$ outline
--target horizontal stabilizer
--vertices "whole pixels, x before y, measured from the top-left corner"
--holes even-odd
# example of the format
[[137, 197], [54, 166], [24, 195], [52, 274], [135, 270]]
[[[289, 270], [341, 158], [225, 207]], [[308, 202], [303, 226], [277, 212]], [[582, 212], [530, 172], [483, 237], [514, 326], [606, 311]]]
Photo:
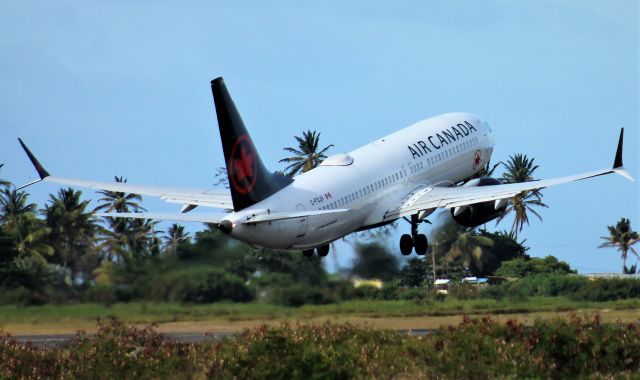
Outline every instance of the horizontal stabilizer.
[[335, 209], [331, 210], [305, 211], [288, 212], [256, 214], [256, 215], [248, 217], [244, 223], [255, 223], [273, 221], [290, 219], [297, 218], [307, 217], [320, 216], [343, 213], [349, 211], [349, 209]]

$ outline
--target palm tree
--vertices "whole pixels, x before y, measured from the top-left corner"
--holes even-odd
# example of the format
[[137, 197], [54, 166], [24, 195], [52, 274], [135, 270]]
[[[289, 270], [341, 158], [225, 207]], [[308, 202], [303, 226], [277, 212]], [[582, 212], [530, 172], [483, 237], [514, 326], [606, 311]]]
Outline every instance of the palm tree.
[[148, 219], [127, 219], [128, 223], [127, 233], [125, 233], [125, 239], [126, 245], [133, 254], [137, 257], [139, 257], [149, 253], [155, 255], [159, 253], [160, 245], [160, 241], [157, 235], [161, 232], [156, 230], [156, 226], [159, 222]]
[[17, 229], [18, 220], [24, 217], [29, 218], [35, 218], [36, 204], [28, 203], [28, 194], [23, 191], [17, 191], [14, 189], [5, 188], [0, 191], [0, 224], [4, 225], [8, 233], [14, 232], [19, 233], [19, 229]]
[[43, 222], [37, 219], [35, 213], [36, 205], [32, 203], [28, 203], [28, 194], [23, 191], [10, 190], [7, 186], [0, 193], [0, 225], [6, 234], [12, 237], [15, 244], [15, 248], [19, 256], [25, 257], [30, 256], [42, 263], [46, 263], [45, 256], [50, 256], [53, 252], [53, 248], [47, 244], [46, 239], [50, 231]]
[[308, 130], [309, 131], [303, 132], [303, 137], [294, 136], [298, 143], [298, 148], [287, 147], [282, 149], [287, 152], [292, 153], [292, 157], [282, 159], [278, 162], [283, 162], [289, 164], [285, 170], [286, 175], [291, 176], [308, 171], [318, 166], [326, 157], [325, 152], [335, 145], [331, 144], [320, 150], [319, 149], [319, 141], [320, 133]]
[[16, 219], [15, 229], [17, 239], [16, 244], [16, 249], [20, 257], [32, 257], [42, 264], [46, 263], [45, 256], [52, 256], [55, 250], [47, 243], [47, 239], [50, 229], [44, 226], [41, 220], [35, 218], [21, 217]]
[[[507, 216], [512, 213], [514, 214], [514, 219], [511, 230], [517, 240], [518, 232], [521, 232], [525, 224], [529, 225], [529, 212], [542, 221], [542, 218], [533, 207], [549, 207], [542, 201], [543, 195], [537, 190], [532, 191], [524, 191], [512, 197], [504, 213], [497, 219], [496, 224], [503, 220]], [[525, 154], [516, 154], [509, 157], [508, 163], [503, 163], [506, 169], [502, 176], [501, 180], [505, 183], [517, 183], [530, 181], [534, 181], [533, 173], [538, 169], [538, 165], [534, 165], [534, 159], [529, 159]]]
[[[95, 208], [94, 211], [115, 212], [132, 212], [147, 211], [143, 208], [135, 201], [142, 201], [142, 196], [135, 194], [113, 191], [103, 190], [98, 192], [99, 193], [105, 196], [97, 201], [103, 203]], [[115, 182], [121, 183], [125, 183], [128, 181], [122, 177], [115, 176]]]
[[616, 248], [621, 254], [621, 258], [623, 261], [623, 273], [627, 273], [626, 261], [629, 252], [633, 253], [638, 258], [640, 258], [637, 252], [632, 246], [638, 242], [638, 232], [631, 230], [630, 220], [626, 218], [621, 218], [615, 226], [606, 226], [609, 232], [609, 236], [600, 237], [606, 241], [606, 242], [600, 245], [599, 248], [607, 248], [611, 247]]
[[[69, 188], [60, 190], [57, 195], [50, 195], [49, 203], [41, 211], [47, 226], [50, 230], [49, 241], [55, 252], [54, 261], [69, 269], [73, 280], [80, 270], [80, 264], [89, 262], [86, 257], [92, 253], [97, 232], [101, 229], [93, 217], [93, 213], [85, 211], [89, 204], [88, 200], [80, 201], [81, 192]], [[84, 268], [83, 277], [91, 273], [94, 268]], [[96, 266], [98, 260], [92, 260]]]
[[169, 227], [164, 237], [165, 243], [165, 248], [170, 252], [175, 254], [179, 245], [186, 242], [190, 240], [188, 232], [185, 232], [185, 227], [175, 223]]
[[[4, 180], [0, 178], [0, 187], [7, 187], [11, 186], [11, 182]], [[0, 170], [4, 165], [5, 164], [0, 164]]]
[[[132, 249], [140, 246], [136, 240], [141, 234], [144, 238], [146, 231], [142, 231], [136, 230], [142, 227], [146, 228], [150, 222], [145, 227], [145, 222], [123, 218], [118, 218], [106, 217], [110, 230], [103, 230], [104, 236], [102, 246], [107, 252], [107, 259], [109, 260], [114, 256], [122, 256], [128, 248]], [[147, 211], [137, 202], [142, 200], [141, 195], [114, 191], [103, 190], [98, 193], [105, 195], [97, 201], [102, 202], [94, 211], [116, 212], [121, 213]], [[122, 177], [115, 176], [115, 182], [125, 183], [128, 181]]]
[[448, 265], [455, 263], [461, 263], [465, 268], [469, 268], [475, 275], [484, 273], [486, 267], [492, 267], [491, 263], [495, 258], [491, 249], [494, 244], [493, 240], [486, 236], [481, 235], [473, 228], [466, 228], [459, 225], [451, 220], [448, 220], [445, 224], [436, 230], [433, 237], [434, 247], [431, 254], [435, 254], [438, 259]]

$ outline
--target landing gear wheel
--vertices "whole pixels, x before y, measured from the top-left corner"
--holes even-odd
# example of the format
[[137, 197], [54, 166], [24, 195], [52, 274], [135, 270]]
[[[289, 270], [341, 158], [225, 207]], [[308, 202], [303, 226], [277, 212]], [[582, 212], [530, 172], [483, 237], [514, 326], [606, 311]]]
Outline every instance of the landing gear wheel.
[[411, 236], [407, 234], [403, 234], [400, 239], [400, 250], [402, 254], [406, 256], [411, 254], [411, 252], [413, 248], [413, 240]]
[[428, 242], [427, 237], [423, 234], [419, 234], [415, 236], [414, 243], [415, 251], [417, 255], [421, 256], [426, 254], [428, 247]]
[[312, 249], [308, 249], [310, 250], [305, 250], [302, 252], [305, 257], [312, 257], [314, 253], [314, 250]]
[[320, 257], [325, 257], [328, 255], [330, 247], [328, 246], [330, 245], [326, 245], [318, 248], [317, 247], [317, 252]]

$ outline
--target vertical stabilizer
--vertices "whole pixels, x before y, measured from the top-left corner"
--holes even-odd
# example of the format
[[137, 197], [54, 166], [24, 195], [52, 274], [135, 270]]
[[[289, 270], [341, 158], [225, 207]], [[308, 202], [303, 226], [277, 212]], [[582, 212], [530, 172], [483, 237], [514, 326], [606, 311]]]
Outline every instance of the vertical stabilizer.
[[212, 90], [226, 164], [233, 204], [236, 211], [246, 208], [265, 199], [286, 186], [292, 182], [290, 178], [267, 171], [249, 135], [224, 82], [223, 78], [219, 77], [211, 81]]

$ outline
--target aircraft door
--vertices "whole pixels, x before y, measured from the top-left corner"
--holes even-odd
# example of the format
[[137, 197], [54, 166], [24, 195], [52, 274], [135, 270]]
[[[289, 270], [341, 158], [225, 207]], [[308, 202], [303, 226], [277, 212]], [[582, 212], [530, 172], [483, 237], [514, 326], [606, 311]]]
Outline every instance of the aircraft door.
[[[307, 230], [308, 222], [308, 217], [303, 217], [295, 219], [298, 221], [298, 231], [296, 237], [296, 238], [300, 238], [305, 236]], [[304, 205], [300, 203], [301, 204], [297, 204], [296, 209], [299, 211], [304, 211], [305, 209]]]

